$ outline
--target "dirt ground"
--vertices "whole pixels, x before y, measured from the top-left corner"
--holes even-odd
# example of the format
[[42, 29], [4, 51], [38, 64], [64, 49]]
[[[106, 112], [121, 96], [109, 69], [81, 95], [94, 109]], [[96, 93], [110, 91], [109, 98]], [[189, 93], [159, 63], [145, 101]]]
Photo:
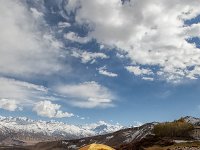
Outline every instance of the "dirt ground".
[[162, 147], [160, 146], [154, 146], [144, 149], [147, 150], [200, 150], [200, 143], [199, 141], [197, 142], [193, 142], [179, 143], [174, 144], [174, 145]]

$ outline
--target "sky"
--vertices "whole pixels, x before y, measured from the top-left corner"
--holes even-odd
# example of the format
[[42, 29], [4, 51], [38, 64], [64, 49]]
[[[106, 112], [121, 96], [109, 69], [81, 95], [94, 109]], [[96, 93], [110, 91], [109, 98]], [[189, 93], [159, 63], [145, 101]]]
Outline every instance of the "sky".
[[185, 116], [200, 117], [200, 109], [200, 17], [199, 0], [175, 0], [171, 1], [165, 0], [92, 0], [0, 0], [0, 98], [0, 116], [24, 116], [32, 119], [55, 120], [73, 124], [84, 124], [96, 122], [100, 120], [113, 123], [119, 123], [126, 126], [155, 121], [170, 121]]

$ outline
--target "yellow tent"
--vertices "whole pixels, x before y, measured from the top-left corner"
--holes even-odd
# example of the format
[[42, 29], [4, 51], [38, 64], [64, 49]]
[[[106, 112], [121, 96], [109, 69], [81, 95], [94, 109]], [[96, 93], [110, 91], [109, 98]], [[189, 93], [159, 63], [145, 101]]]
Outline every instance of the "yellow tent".
[[79, 149], [80, 150], [114, 150], [114, 149], [106, 145], [100, 144], [92, 144], [85, 146]]

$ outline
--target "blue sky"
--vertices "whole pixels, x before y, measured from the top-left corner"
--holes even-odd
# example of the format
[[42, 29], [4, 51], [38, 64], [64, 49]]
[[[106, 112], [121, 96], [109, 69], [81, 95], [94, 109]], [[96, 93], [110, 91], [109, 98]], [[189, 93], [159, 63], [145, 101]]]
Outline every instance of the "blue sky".
[[102, 120], [113, 123], [119, 123], [123, 125], [129, 125], [148, 122], [172, 120], [187, 115], [199, 117], [200, 111], [199, 97], [200, 89], [199, 79], [200, 73], [200, 11], [198, 7], [199, 1], [176, 0], [171, 2], [164, 0], [132, 0], [123, 2], [119, 0], [102, 1], [98, 0], [41, 0], [37, 1], [29, 0], [9, 0], [0, 2], [0, 29], [1, 33], [0, 38], [0, 114], [4, 116], [24, 116], [35, 119], [51, 120], [52, 119], [73, 124], [82, 124], [95, 122]]

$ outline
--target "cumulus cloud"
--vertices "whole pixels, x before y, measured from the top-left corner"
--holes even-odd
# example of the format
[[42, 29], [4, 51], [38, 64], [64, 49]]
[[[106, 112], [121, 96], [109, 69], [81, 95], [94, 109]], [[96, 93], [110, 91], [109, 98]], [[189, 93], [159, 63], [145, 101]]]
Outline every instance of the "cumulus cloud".
[[65, 112], [62, 112], [60, 109], [61, 106], [57, 104], [54, 104], [50, 101], [39, 101], [41, 102], [36, 103], [34, 107], [33, 106], [33, 111], [34, 111], [40, 116], [52, 118], [57, 118], [70, 117], [75, 116], [71, 113]]
[[101, 108], [112, 107], [114, 106], [113, 101], [115, 97], [109, 89], [93, 81], [91, 82], [86, 82], [79, 84], [74, 84], [60, 85], [49, 91], [49, 89], [43, 86], [38, 85], [26, 82], [8, 78], [0, 78], [0, 108], [11, 111], [14, 111], [18, 109], [21, 110], [22, 107], [33, 107], [33, 111], [35, 111], [38, 115], [53, 118], [71, 117], [74, 114], [66, 112], [62, 112], [60, 109], [60, 105], [52, 103], [52, 101], [56, 101], [60, 99], [68, 99], [69, 104], [79, 107], [84, 108], [90, 108], [99, 107]]
[[188, 38], [193, 37], [200, 37], [200, 24], [194, 24], [190, 26], [187, 26], [185, 27], [183, 33], [183, 37], [184, 35]]
[[118, 75], [118, 74], [111, 72], [107, 71], [107, 69], [104, 65], [104, 67], [100, 67], [99, 70], [98, 68], [99, 74], [105, 75], [103, 76], [113, 77], [117, 77]]
[[0, 77], [0, 104], [0, 108], [7, 110], [13, 111], [17, 109], [21, 110], [24, 107], [32, 107], [36, 102], [44, 100], [47, 100], [54, 101], [59, 99], [54, 95], [53, 96], [52, 90], [50, 94], [49, 91], [49, 89], [43, 86], [34, 84], [27, 82], [22, 81], [9, 78], [6, 78]]
[[169, 80], [175, 80], [185, 78], [195, 79], [195, 76], [199, 78], [200, 73], [192, 74], [193, 70], [189, 69], [191, 66], [200, 67], [200, 50], [193, 44], [188, 42], [187, 39], [195, 36], [199, 36], [200, 27], [199, 23], [189, 26], [185, 25], [185, 20], [193, 18], [200, 14], [199, 5], [199, 1], [197, 0], [190, 1], [186, 0], [175, 0], [171, 1], [161, 0], [133, 0], [127, 1], [123, 4], [121, 0], [108, 0], [110, 1], [102, 0], [75, 0], [69, 2], [66, 8], [69, 11], [76, 10], [76, 22], [83, 25], [89, 25], [90, 29], [88, 37], [96, 39], [97, 42], [112, 46], [118, 50], [126, 52], [128, 57], [132, 60], [132, 63], [140, 65], [147, 65], [151, 71], [151, 66], [158, 66], [159, 77]]
[[0, 38], [0, 73], [11, 76], [12, 75], [16, 75], [31, 76], [37, 74], [43, 74], [48, 75], [57, 71], [61, 70], [62, 64], [59, 59], [62, 52], [61, 51], [62, 43], [56, 40], [45, 22], [43, 17], [43, 13], [36, 9], [37, 8], [32, 8], [28, 9], [27, 4], [23, 1], [14, 0], [10, 1], [0, 1], [0, 33], [1, 31]]
[[18, 107], [17, 101], [16, 100], [6, 99], [0, 99], [0, 108], [3, 109], [10, 111], [15, 111]]
[[145, 69], [138, 66], [127, 66], [126, 69], [130, 72], [137, 76], [142, 75], [150, 75], [154, 73], [149, 69]]
[[125, 68], [131, 73], [132, 73], [136, 76], [141, 76], [142, 78], [141, 79], [149, 81], [154, 81], [154, 78], [149, 76], [155, 75], [154, 74], [151, 69], [146, 68], [148, 69], [146, 69], [139, 66], [126, 66]]
[[142, 77], [143, 80], [154, 81], [154, 78], [150, 77]]
[[0, 78], [0, 86], [1, 84], [0, 91], [0, 108], [10, 111], [16, 111], [17, 109], [20, 110], [24, 107], [33, 107], [33, 111], [35, 111], [38, 115], [43, 116], [45, 116], [51, 118], [57, 118], [70, 117], [74, 115], [71, 113], [66, 112], [62, 112], [60, 109], [61, 106], [57, 104], [52, 103], [51, 101], [55, 101], [58, 100], [58, 95], [52, 93], [54, 91], [51, 91], [51, 96], [50, 97], [49, 89], [43, 86], [38, 85], [22, 81], [6, 78]]
[[42, 18], [43, 17], [43, 13], [38, 11], [36, 8], [30, 8], [31, 11], [33, 16], [35, 19]]
[[58, 28], [61, 29], [63, 29], [71, 26], [71, 24], [67, 22], [59, 22], [58, 24]]
[[113, 95], [110, 90], [103, 86], [93, 81], [91, 82], [86, 82], [79, 84], [61, 85], [56, 87], [56, 91], [61, 94], [67, 97], [72, 100], [70, 103], [75, 106], [81, 107], [84, 108], [104, 107], [110, 107], [114, 106], [113, 103], [114, 96]]
[[109, 58], [106, 54], [102, 53], [90, 52], [77, 50], [73, 50], [72, 52], [72, 56], [78, 58], [80, 58], [83, 64], [84, 63], [89, 63], [87, 62], [94, 63], [98, 58], [101, 59], [105, 59]]
[[48, 93], [48, 89], [42, 86], [33, 84], [31, 83], [26, 82], [13, 79], [0, 77], [0, 99], [5, 99], [14, 100], [18, 102], [19, 103], [32, 103], [32, 102], [35, 98], [39, 98], [40, 96], [44, 96]]
[[79, 119], [84, 120], [85, 120], [85, 117], [82, 117]]
[[73, 32], [69, 32], [69, 33], [64, 34], [64, 38], [73, 42], [77, 42], [82, 44], [85, 43], [89, 42], [91, 39], [88, 37], [81, 37], [77, 35], [77, 34]]

